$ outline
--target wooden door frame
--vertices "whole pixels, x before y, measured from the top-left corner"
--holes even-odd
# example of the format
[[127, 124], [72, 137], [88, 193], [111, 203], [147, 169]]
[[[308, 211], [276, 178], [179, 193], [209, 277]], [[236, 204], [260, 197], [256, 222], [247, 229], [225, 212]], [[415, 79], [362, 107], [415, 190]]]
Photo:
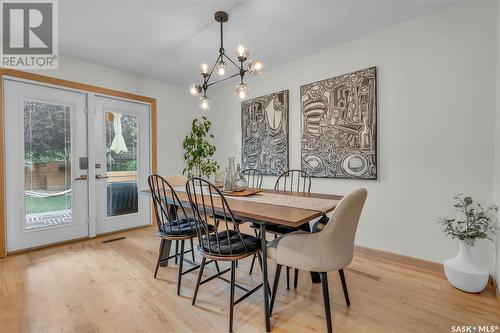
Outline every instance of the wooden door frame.
[[10, 69], [0, 68], [0, 259], [7, 255], [6, 229], [5, 184], [5, 166], [4, 143], [4, 107], [3, 82], [5, 77], [10, 77], [27, 80], [49, 85], [64, 87], [76, 90], [104, 95], [147, 103], [151, 105], [150, 122], [151, 126], [150, 130], [151, 154], [151, 169], [153, 173], [157, 171], [157, 103], [155, 98], [149, 97], [101, 87], [51, 77]]

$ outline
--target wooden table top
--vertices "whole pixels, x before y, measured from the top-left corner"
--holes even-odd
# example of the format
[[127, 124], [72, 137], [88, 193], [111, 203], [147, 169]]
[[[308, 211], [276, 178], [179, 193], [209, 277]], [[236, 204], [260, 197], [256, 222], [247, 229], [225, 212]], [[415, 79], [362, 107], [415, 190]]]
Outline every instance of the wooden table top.
[[[226, 199], [235, 217], [240, 220], [259, 223], [269, 223], [293, 227], [298, 227], [316, 218], [321, 216], [322, 212], [311, 210], [256, 202], [246, 201], [241, 198], [237, 199], [233, 199], [226, 195]], [[336, 201], [341, 200], [343, 196], [314, 193], [307, 194], [294, 192], [269, 190], [263, 189], [262, 192], [304, 197], [318, 198]], [[177, 194], [183, 206], [190, 207], [188, 197], [186, 193], [177, 191]], [[222, 209], [222, 204], [219, 198], [213, 196], [215, 209]], [[150, 189], [139, 191], [145, 195], [151, 195]], [[329, 212], [335, 210], [335, 203], [332, 203], [332, 207], [326, 211]]]

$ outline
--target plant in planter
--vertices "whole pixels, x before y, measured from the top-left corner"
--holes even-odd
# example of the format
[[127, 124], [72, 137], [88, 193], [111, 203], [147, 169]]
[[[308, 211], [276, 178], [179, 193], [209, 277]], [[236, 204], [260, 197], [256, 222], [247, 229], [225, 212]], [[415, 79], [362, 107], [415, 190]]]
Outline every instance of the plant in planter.
[[441, 218], [438, 222], [444, 226], [444, 232], [452, 238], [459, 240], [459, 252], [457, 256], [453, 258], [445, 260], [443, 263], [446, 276], [449, 282], [457, 288], [469, 292], [479, 292], [485, 288], [489, 277], [489, 273], [487, 269], [476, 263], [471, 254], [471, 249], [477, 240], [486, 239], [493, 242], [496, 231], [495, 219], [495, 215], [498, 210], [495, 205], [491, 205], [484, 209], [479, 203], [475, 203], [471, 197], [460, 194], [454, 197], [456, 201], [454, 207], [463, 215], [463, 219], [453, 218]]
[[206, 176], [208, 178], [219, 169], [218, 163], [214, 160], [212, 158], [217, 148], [207, 140], [215, 137], [210, 132], [212, 125], [210, 121], [206, 117], [202, 117], [202, 120], [197, 119], [193, 119], [191, 133], [184, 138], [183, 142], [184, 154], [184, 158], [186, 162], [186, 166], [182, 172], [189, 177], [197, 176], [200, 177]]

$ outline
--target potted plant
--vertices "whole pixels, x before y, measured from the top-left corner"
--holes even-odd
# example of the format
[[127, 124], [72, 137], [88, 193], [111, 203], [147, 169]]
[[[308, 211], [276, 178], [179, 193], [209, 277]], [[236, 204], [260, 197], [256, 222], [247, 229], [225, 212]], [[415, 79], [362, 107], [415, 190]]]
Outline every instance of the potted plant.
[[483, 267], [475, 261], [471, 254], [471, 249], [477, 240], [484, 239], [494, 242], [494, 236], [496, 232], [496, 228], [494, 216], [498, 210], [495, 205], [491, 205], [485, 209], [479, 203], [475, 203], [471, 197], [460, 194], [454, 197], [457, 202], [453, 205], [463, 218], [441, 218], [438, 222], [444, 226], [444, 232], [451, 238], [459, 240], [459, 251], [456, 257], [449, 259], [443, 261], [445, 273], [448, 280], [453, 286], [463, 291], [476, 293], [481, 291], [486, 287], [489, 277], [488, 269]]
[[200, 177], [204, 176], [208, 178], [216, 172], [219, 168], [218, 163], [214, 160], [212, 158], [217, 148], [207, 140], [215, 138], [210, 132], [212, 125], [210, 121], [205, 117], [203, 115], [202, 120], [196, 119], [192, 120], [192, 126], [191, 133], [184, 138], [183, 142], [184, 154], [184, 158], [186, 162], [186, 166], [182, 172], [189, 177], [195, 176]]

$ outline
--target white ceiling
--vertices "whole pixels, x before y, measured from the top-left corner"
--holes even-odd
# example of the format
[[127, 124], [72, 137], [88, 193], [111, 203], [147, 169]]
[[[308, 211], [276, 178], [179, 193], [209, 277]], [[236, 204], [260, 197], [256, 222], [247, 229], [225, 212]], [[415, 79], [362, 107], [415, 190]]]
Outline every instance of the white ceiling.
[[199, 80], [198, 68], [201, 63], [214, 63], [219, 47], [219, 27], [212, 17], [216, 10], [225, 10], [230, 14], [229, 22], [224, 25], [225, 45], [227, 52], [233, 55], [236, 47], [241, 43], [249, 48], [252, 56], [259, 58], [267, 70], [381, 29], [443, 8], [453, 3], [449, 1], [371, 1], [70, 1], [60, 1], [60, 52], [65, 55], [184, 86]]

